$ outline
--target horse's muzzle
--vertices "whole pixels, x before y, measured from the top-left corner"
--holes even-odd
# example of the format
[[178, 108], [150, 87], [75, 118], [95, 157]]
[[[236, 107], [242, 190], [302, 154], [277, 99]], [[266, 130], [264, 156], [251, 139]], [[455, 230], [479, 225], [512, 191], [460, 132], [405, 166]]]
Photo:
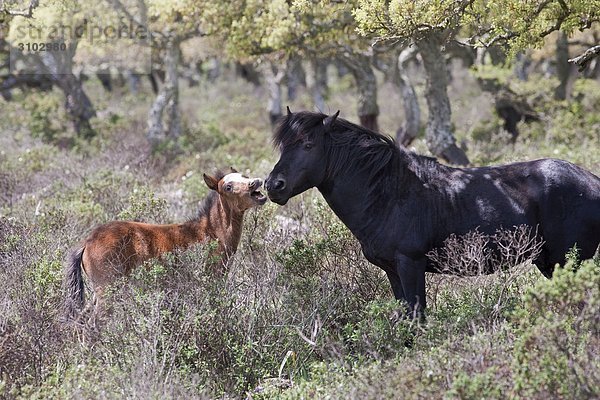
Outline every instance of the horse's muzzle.
[[276, 176], [277, 177], [269, 176], [265, 183], [265, 187], [268, 193], [269, 199], [279, 205], [285, 205], [289, 199], [289, 197], [287, 194], [287, 186], [285, 178], [280, 175]]
[[269, 177], [265, 183], [265, 187], [269, 193], [281, 192], [282, 191], [286, 188], [286, 183], [285, 179], [281, 177], [275, 178], [271, 178]]

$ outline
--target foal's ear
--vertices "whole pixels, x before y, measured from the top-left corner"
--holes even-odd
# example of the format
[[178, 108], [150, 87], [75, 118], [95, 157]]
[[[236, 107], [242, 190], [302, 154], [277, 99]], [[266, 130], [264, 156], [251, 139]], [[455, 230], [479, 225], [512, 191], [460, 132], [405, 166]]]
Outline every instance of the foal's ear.
[[339, 109], [336, 113], [330, 116], [328, 116], [323, 120], [323, 124], [326, 128], [330, 128], [337, 118], [340, 112]]
[[238, 173], [238, 172], [234, 167], [230, 166], [230, 169], [231, 173]]
[[215, 178], [209, 175], [205, 174], [203, 174], [203, 177], [206, 184], [211, 190], [215, 190], [215, 192], [218, 188], [218, 180]]
[[292, 114], [291, 110], [290, 110], [289, 106], [286, 106], [287, 112], [287, 116], [291, 116]]

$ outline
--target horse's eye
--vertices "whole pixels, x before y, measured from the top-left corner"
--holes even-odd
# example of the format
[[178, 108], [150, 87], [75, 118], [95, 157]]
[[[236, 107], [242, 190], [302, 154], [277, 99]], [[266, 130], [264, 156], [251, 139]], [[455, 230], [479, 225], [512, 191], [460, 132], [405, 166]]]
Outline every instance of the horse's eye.
[[304, 149], [309, 150], [312, 148], [313, 148], [314, 144], [309, 142], [310, 143], [305, 143], [304, 145]]

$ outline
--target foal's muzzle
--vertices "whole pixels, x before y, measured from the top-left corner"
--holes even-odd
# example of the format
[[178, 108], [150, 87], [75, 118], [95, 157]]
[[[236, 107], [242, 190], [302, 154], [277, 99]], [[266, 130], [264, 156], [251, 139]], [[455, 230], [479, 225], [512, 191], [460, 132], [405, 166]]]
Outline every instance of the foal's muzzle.
[[250, 190], [255, 190], [261, 187], [263, 182], [262, 180], [257, 178], [249, 185]]

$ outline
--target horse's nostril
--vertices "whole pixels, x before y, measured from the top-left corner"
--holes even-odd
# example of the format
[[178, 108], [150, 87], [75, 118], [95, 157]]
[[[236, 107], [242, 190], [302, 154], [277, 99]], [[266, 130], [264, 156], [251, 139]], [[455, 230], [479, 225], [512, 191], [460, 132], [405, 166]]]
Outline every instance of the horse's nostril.
[[286, 186], [286, 184], [285, 179], [281, 178], [271, 178], [271, 177], [267, 179], [265, 183], [265, 187], [268, 192], [279, 191], [283, 190]]
[[281, 190], [285, 188], [285, 181], [282, 179], [277, 179], [274, 183], [273, 185], [273, 189], [276, 190]]

